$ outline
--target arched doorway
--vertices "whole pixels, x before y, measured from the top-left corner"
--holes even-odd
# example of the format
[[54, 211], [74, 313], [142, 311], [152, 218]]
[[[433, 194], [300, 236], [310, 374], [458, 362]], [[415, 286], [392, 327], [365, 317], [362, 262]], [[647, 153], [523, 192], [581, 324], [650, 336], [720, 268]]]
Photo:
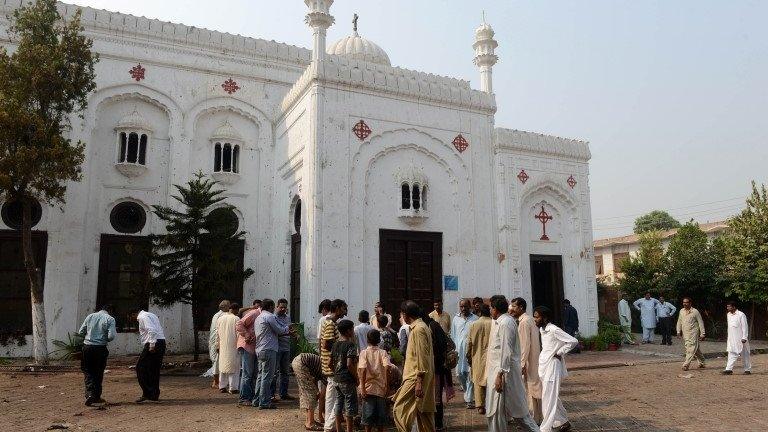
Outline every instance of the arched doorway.
[[301, 318], [300, 303], [301, 292], [300, 285], [301, 251], [301, 212], [302, 210], [301, 199], [296, 199], [293, 210], [293, 228], [294, 232], [291, 236], [290, 293], [290, 314], [292, 322], [299, 323]]

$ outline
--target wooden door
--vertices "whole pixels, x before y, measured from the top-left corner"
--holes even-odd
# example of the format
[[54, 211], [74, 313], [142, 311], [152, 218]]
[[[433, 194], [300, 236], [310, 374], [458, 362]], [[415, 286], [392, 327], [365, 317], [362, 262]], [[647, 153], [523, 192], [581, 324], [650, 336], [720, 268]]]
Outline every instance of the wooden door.
[[289, 313], [291, 317], [291, 321], [295, 323], [299, 322], [301, 317], [300, 310], [300, 300], [301, 296], [300, 281], [301, 257], [301, 234], [293, 234], [291, 237], [291, 264], [290, 287], [290, 298]]
[[110, 235], [102, 234], [100, 242], [100, 252], [96, 307], [98, 308], [106, 304], [112, 304], [115, 310], [115, 319], [118, 332], [125, 332], [138, 331], [137, 312], [148, 308], [149, 300], [147, 289], [150, 271], [150, 259], [151, 243], [148, 237], [140, 236]]
[[[12, 230], [0, 230], [0, 333], [11, 334], [19, 332], [25, 334], [32, 334], [31, 301], [29, 282], [24, 263], [20, 231]], [[47, 232], [32, 231], [32, 243], [36, 264], [40, 269], [44, 285], [46, 259], [47, 255]]]
[[426, 310], [431, 310], [434, 301], [442, 301], [442, 233], [408, 231], [380, 230], [380, 299], [384, 304], [387, 311], [395, 317], [399, 314], [400, 302], [409, 299], [415, 301]]

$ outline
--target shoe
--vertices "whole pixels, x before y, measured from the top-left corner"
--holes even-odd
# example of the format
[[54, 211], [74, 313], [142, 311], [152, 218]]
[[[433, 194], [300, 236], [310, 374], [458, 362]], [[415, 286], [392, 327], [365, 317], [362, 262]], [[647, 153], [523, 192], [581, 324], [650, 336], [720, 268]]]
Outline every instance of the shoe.
[[689, 366], [683, 366], [682, 369], [683, 371], [687, 371], [689, 370]]
[[252, 406], [252, 402], [251, 401], [239, 400], [237, 404], [240, 407], [250, 407]]
[[220, 391], [218, 392], [223, 393], [227, 393], [227, 389], [226, 388], [222, 388], [218, 390]]
[[475, 407], [473, 403], [466, 403], [466, 409], [475, 409]]
[[478, 407], [477, 410], [479, 415], [485, 415], [486, 413], [486, 411], [484, 407]]
[[85, 406], [92, 406], [97, 401], [92, 398], [87, 398], [85, 402]]
[[751, 375], [751, 371], [746, 371], [745, 370], [744, 375]]
[[259, 406], [260, 411], [261, 410], [268, 409], [270, 410], [278, 408], [275, 406], [277, 405], [271, 404], [267, 406]]
[[733, 373], [733, 371], [729, 370], [724, 370], [720, 372], [723, 375], [732, 375]]
[[290, 395], [284, 395], [286, 396], [281, 396], [281, 398], [279, 399], [286, 401], [291, 401], [296, 400], [296, 398]]
[[135, 400], [135, 403], [139, 404], [144, 402], [149, 400], [148, 399], [148, 398], [142, 396]]
[[106, 402], [103, 398], [99, 398], [99, 399], [94, 402], [94, 403], [99, 404], [106, 404]]
[[232, 389], [234, 390], [229, 390], [228, 393], [231, 394], [238, 394], [239, 392], [239, 390], [238, 390]]
[[559, 432], [563, 432], [570, 431], [572, 427], [572, 425], [567, 420], [567, 422], [556, 428], [554, 429]]
[[705, 364], [701, 364], [697, 367], [700, 369], [702, 369], [706, 368]]

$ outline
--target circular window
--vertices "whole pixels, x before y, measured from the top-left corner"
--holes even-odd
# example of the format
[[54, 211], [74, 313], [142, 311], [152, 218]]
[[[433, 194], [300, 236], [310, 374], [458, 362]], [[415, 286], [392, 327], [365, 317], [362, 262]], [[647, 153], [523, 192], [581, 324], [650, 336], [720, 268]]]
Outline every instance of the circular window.
[[132, 202], [123, 202], [116, 205], [112, 210], [110, 214], [110, 222], [112, 226], [117, 232], [127, 234], [132, 234], [140, 232], [144, 227], [146, 223], [146, 212], [139, 204]]
[[[22, 225], [23, 206], [21, 201], [16, 200], [3, 203], [0, 215], [4, 224], [10, 228], [18, 230], [21, 229]], [[42, 208], [39, 202], [35, 200], [32, 200], [31, 213], [31, 226], [34, 227], [40, 222], [42, 215]]]
[[220, 207], [211, 211], [208, 217], [209, 231], [219, 233], [224, 236], [230, 237], [237, 233], [239, 226], [239, 221], [238, 217], [232, 209], [228, 207]]

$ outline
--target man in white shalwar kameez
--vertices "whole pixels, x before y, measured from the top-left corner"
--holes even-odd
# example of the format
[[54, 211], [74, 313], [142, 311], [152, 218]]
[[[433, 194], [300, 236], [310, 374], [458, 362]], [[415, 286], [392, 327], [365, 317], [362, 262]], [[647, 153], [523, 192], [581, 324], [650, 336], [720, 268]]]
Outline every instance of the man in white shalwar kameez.
[[654, 332], [657, 325], [657, 321], [656, 308], [659, 303], [657, 299], [651, 297], [651, 295], [648, 291], [643, 298], [636, 300], [633, 304], [634, 307], [641, 312], [641, 323], [643, 331], [643, 338], [642, 343], [653, 343]]
[[456, 369], [457, 376], [464, 392], [464, 400], [467, 408], [475, 408], [474, 401], [473, 383], [471, 377], [471, 371], [469, 363], [467, 359], [467, 345], [469, 332], [471, 324], [479, 319], [471, 311], [471, 307], [469, 299], [462, 299], [459, 304], [459, 311], [452, 321], [450, 335], [456, 347], [458, 358]]
[[507, 314], [508, 302], [503, 296], [493, 296], [491, 300], [491, 316], [494, 320], [491, 327], [486, 363], [487, 378], [486, 385], [486, 414], [489, 432], [502, 432], [507, 431], [507, 421], [514, 419], [518, 426], [526, 431], [539, 431], [539, 427], [535, 423], [529, 411], [520, 366], [520, 349], [518, 341], [517, 325], [514, 319]]
[[620, 323], [622, 329], [623, 335], [623, 343], [635, 345], [635, 341], [631, 331], [632, 317], [630, 307], [628, 301], [623, 296], [618, 305], [618, 312]]
[[218, 340], [217, 331], [217, 323], [220, 316], [228, 312], [231, 303], [227, 300], [224, 300], [219, 303], [219, 310], [213, 315], [209, 332], [209, 357], [212, 362], [212, 366], [204, 376], [208, 376], [209, 372], [214, 377], [212, 385], [213, 388], [218, 388], [219, 378], [218, 358], [219, 356], [218, 350], [216, 344]]
[[746, 316], [742, 311], [738, 310], [735, 302], [729, 301], [727, 304], [727, 320], [728, 326], [727, 349], [728, 357], [726, 367], [722, 373], [726, 375], [731, 375], [737, 359], [741, 356], [744, 368], [744, 374], [748, 375], [751, 374], [750, 347], [748, 341], [748, 325]]
[[229, 312], [220, 316], [217, 322], [217, 339], [216, 344], [219, 351], [219, 359], [218, 363], [219, 371], [219, 391], [233, 394], [239, 391], [240, 371], [240, 361], [239, 354], [237, 350], [237, 338], [236, 325], [239, 319], [236, 314], [239, 310], [239, 306], [236, 302], [230, 305]]
[[567, 413], [559, 397], [561, 380], [568, 376], [564, 359], [565, 355], [569, 352], [578, 344], [578, 340], [568, 334], [563, 330], [549, 322], [552, 312], [544, 306], [534, 309], [534, 319], [541, 332], [541, 351], [539, 359], [539, 373], [542, 383], [542, 406], [543, 420], [540, 426], [542, 432], [561, 431], [567, 431], [571, 429], [571, 425], [567, 417]]

